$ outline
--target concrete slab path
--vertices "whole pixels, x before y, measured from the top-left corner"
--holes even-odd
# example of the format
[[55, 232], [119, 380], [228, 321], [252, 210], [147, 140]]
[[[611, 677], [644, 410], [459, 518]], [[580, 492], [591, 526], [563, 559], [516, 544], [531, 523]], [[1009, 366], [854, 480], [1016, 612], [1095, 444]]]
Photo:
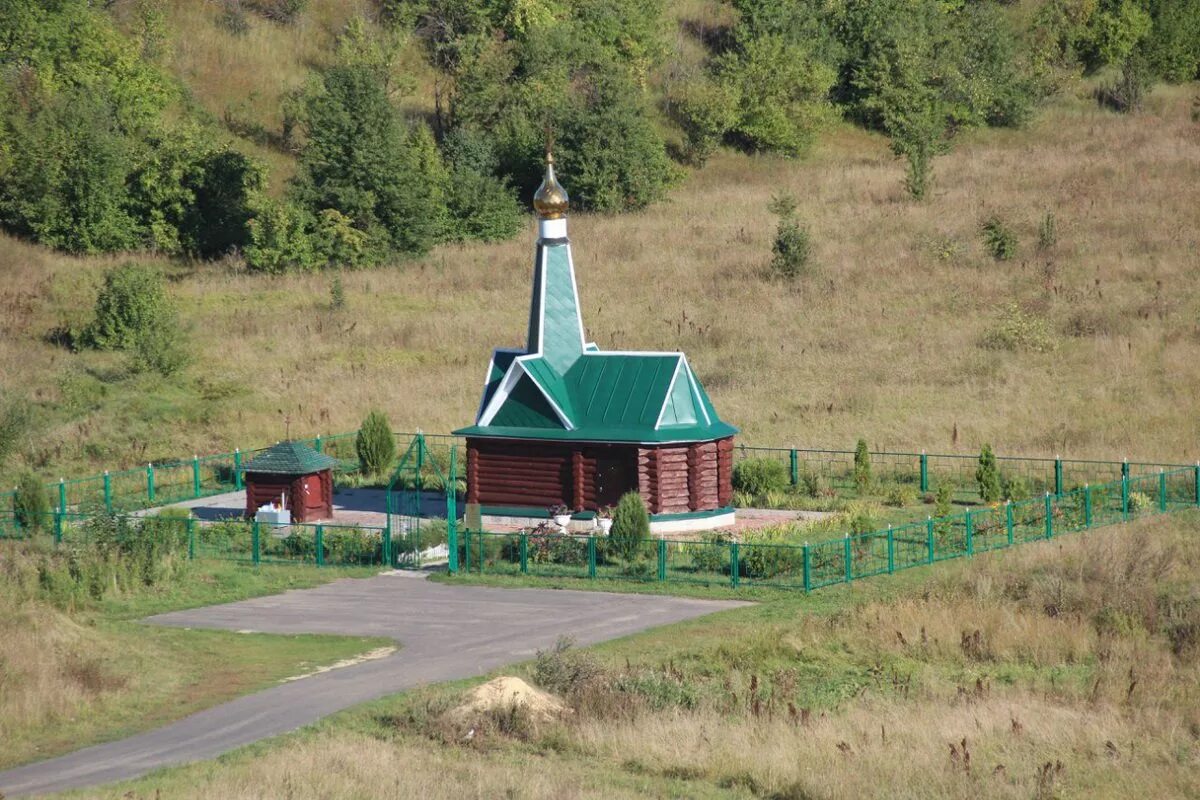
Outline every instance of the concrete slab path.
[[401, 642], [401, 649], [387, 657], [287, 682], [197, 713], [159, 729], [114, 742], [93, 746], [56, 758], [0, 772], [0, 794], [10, 798], [83, 787], [136, 777], [158, 768], [210, 758], [255, 741], [290, 731], [354, 705], [424, 684], [481, 675], [503, 665], [527, 659], [567, 634], [584, 646], [747, 603], [582, 591], [454, 586], [429, 581], [420, 573], [388, 573], [366, 579], [345, 579], [315, 588], [228, 604], [159, 615], [146, 620], [154, 624], [291, 634], [314, 633], [391, 637]]

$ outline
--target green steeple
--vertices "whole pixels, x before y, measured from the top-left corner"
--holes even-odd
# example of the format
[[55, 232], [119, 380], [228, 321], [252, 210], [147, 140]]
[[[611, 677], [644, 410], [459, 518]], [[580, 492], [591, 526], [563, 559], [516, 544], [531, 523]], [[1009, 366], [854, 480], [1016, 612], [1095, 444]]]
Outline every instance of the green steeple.
[[548, 244], [542, 239], [538, 244], [530, 314], [527, 348], [528, 353], [540, 353], [559, 373], [565, 373], [584, 351], [583, 330], [569, 243]]

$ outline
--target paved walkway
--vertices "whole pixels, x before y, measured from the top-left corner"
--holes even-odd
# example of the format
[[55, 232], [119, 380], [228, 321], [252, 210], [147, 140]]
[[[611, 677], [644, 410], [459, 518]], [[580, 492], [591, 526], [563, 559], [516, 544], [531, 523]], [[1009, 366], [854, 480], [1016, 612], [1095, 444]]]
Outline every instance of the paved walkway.
[[745, 604], [737, 601], [711, 601], [648, 595], [629, 595], [582, 591], [453, 586], [429, 581], [417, 573], [389, 573], [366, 579], [337, 581], [320, 587], [229, 604], [160, 615], [148, 620], [156, 624], [292, 634], [313, 633], [393, 637], [403, 645], [394, 655], [293, 681], [202, 711], [160, 729], [0, 773], [0, 794], [11, 797], [60, 791], [136, 777], [158, 768], [211, 758], [246, 744], [290, 731], [351, 706], [423, 684], [478, 676], [503, 665], [531, 658], [537, 649], [550, 647], [560, 635], [569, 634], [582, 646]]

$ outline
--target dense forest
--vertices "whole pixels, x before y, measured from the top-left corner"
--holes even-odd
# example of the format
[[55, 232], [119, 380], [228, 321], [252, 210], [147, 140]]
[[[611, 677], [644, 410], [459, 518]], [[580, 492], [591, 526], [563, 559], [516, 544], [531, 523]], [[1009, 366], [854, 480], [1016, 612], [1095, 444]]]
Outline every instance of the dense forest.
[[[727, 0], [672, 24], [656, 0], [378, 0], [337, 30], [335, 53], [292, 92], [255, 99], [280, 109], [277, 130], [217, 117], [194, 100], [185, 83], [165, 67], [164, 0], [0, 0], [0, 226], [12, 234], [76, 254], [140, 250], [205, 259], [239, 253], [250, 269], [273, 272], [375, 264], [449, 241], [505, 239], [517, 233], [550, 136], [577, 208], [611, 213], [641, 208], [662, 199], [687, 170], [699, 168], [718, 146], [801, 157], [826, 127], [839, 118], [885, 134], [906, 171], [905, 186], [917, 200], [925, 194], [935, 161], [965, 128], [1021, 125], [1035, 113], [1040, 101], [1082, 77], [1094, 77], [1097, 102], [1134, 112], [1151, 81], [1188, 81], [1200, 75], [1200, 0], [1054, 0], [1014, 3], [991, 0], [841, 0], [834, 2]], [[297, 25], [306, 12], [306, 0], [225, 0], [212, 4], [222, 27], [236, 35], [253, 24]], [[295, 158], [295, 173], [271, 187], [272, 173], [249, 141]], [[411, 73], [415, 58], [434, 79], [420, 82]]]

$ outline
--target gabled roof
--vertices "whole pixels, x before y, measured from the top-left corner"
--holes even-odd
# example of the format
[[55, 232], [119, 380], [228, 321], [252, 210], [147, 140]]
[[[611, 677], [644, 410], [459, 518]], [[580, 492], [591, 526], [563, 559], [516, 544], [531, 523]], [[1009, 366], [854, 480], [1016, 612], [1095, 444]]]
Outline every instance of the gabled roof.
[[243, 466], [243, 471], [262, 473], [296, 475], [304, 475], [340, 466], [338, 460], [297, 441], [284, 441], [265, 449], [254, 456], [251, 461]]
[[565, 236], [553, 236], [538, 241], [526, 346], [523, 350], [495, 349], [486, 376], [475, 425], [454, 432], [466, 436], [653, 443], [710, 440], [733, 435], [737, 430], [721, 421], [682, 352], [603, 351], [585, 339], [570, 246]]

